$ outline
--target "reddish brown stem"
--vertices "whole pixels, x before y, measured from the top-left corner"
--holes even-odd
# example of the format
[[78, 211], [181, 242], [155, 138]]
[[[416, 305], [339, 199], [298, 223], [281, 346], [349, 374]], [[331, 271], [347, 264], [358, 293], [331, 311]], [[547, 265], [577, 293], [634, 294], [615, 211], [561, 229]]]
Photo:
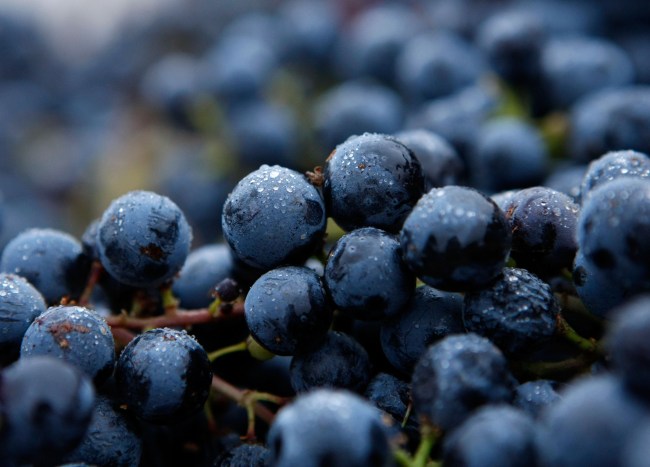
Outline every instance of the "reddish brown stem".
[[215, 314], [211, 313], [209, 309], [181, 310], [173, 314], [142, 318], [132, 317], [125, 314], [107, 317], [106, 321], [111, 328], [124, 328], [134, 330], [140, 330], [163, 327], [187, 326], [214, 322], [239, 316], [243, 316], [243, 303], [237, 303], [232, 306], [230, 313], [221, 313]]
[[[247, 395], [250, 391], [239, 389], [216, 375], [213, 375], [212, 382], [212, 387], [218, 392], [224, 395], [239, 404], [244, 406], [247, 402]], [[254, 413], [261, 419], [268, 424], [272, 423], [275, 416], [273, 412], [263, 405], [255, 401], [253, 404]]]
[[104, 269], [100, 261], [96, 260], [92, 262], [90, 271], [86, 285], [78, 301], [79, 305], [85, 307], [89, 305], [93, 290], [100, 279]]
[[113, 337], [115, 341], [118, 345], [125, 346], [135, 338], [137, 335], [127, 329], [117, 327], [113, 327], [111, 330]]

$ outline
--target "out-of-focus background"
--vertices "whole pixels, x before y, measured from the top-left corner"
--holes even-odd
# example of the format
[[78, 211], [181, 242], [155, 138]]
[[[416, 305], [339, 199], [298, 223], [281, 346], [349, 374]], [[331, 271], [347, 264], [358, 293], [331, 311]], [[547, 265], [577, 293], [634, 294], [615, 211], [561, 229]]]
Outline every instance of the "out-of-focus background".
[[[131, 189], [150, 189], [169, 196], [183, 209], [194, 228], [196, 245], [220, 239], [220, 211], [227, 193], [241, 177], [261, 164], [281, 164], [303, 172], [323, 163], [328, 153], [351, 134], [367, 131], [393, 133], [410, 128], [427, 128], [450, 142], [465, 166], [452, 182], [474, 185], [488, 193], [537, 184], [566, 175], [556, 187], [571, 191], [588, 161], [607, 151], [606, 127], [594, 136], [581, 130], [579, 104], [598, 92], [650, 84], [650, 3], [646, 0], [418, 0], [390, 1], [368, 0], [92, 0], [0, 0], [0, 249], [19, 232], [29, 227], [53, 227], [81, 236], [91, 221], [102, 213], [111, 200]], [[500, 131], [490, 124], [501, 117], [515, 118], [545, 142], [533, 170], [504, 180], [480, 154], [487, 135]], [[615, 144], [648, 152], [649, 138], [633, 138]]]

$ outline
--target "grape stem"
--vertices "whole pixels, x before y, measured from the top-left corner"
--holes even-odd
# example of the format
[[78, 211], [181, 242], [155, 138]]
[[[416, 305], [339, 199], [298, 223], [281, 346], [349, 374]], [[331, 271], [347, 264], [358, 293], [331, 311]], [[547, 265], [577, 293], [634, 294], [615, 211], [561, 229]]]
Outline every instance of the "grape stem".
[[561, 313], [559, 313], [556, 320], [557, 326], [557, 333], [576, 346], [583, 351], [588, 353], [595, 354], [600, 356], [604, 355], [604, 350], [601, 343], [597, 340], [592, 338], [585, 338], [578, 334], [566, 320]]
[[562, 373], [580, 371], [586, 370], [597, 359], [593, 354], [587, 353], [583, 353], [575, 357], [553, 362], [512, 362], [513, 369], [539, 378], [544, 378], [553, 377]]
[[209, 353], [208, 356], [209, 360], [212, 362], [221, 357], [229, 354], [248, 350], [247, 340], [219, 349]]
[[215, 315], [208, 308], [189, 310], [179, 309], [176, 314], [141, 318], [129, 316], [125, 313], [114, 316], [110, 316], [106, 318], [107, 324], [113, 328], [124, 328], [134, 330], [140, 330], [163, 327], [188, 326], [220, 321], [220, 320], [234, 318], [243, 316], [244, 310], [243, 303], [234, 303], [228, 313], [219, 313]]
[[214, 374], [212, 380], [212, 388], [216, 391], [229, 398], [247, 410], [248, 424], [247, 432], [243, 439], [253, 442], [256, 438], [255, 433], [255, 419], [258, 417], [269, 425], [273, 422], [275, 415], [273, 412], [259, 402], [269, 402], [281, 406], [287, 403], [290, 399], [267, 393], [248, 390], [241, 390]]
[[414, 455], [411, 457], [408, 452], [402, 449], [398, 449], [394, 450], [393, 455], [396, 463], [403, 467], [423, 467], [427, 466], [430, 460], [429, 457], [433, 448], [442, 435], [442, 431], [437, 427], [425, 422], [423, 422], [420, 429], [421, 439], [420, 443]]
[[90, 303], [92, 294], [96, 285], [99, 281], [104, 270], [103, 266], [99, 260], [94, 260], [92, 263], [89, 275], [84, 289], [80, 297], [78, 302], [80, 306], [87, 307]]

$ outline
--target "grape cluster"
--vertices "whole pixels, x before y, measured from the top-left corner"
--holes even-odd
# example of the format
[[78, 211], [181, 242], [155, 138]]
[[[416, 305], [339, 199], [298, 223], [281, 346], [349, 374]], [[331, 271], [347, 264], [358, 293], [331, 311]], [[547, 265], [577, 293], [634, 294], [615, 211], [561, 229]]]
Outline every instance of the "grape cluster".
[[[304, 0], [228, 3], [200, 0], [126, 32], [81, 67], [56, 62], [30, 25], [0, 12], [0, 298], [0, 467], [150, 467], [333, 466], [340, 467], [509, 466], [647, 466], [650, 440], [650, 58], [650, 6], [636, 0], [493, 1], [445, 0], [398, 2]], [[49, 78], [59, 72], [65, 79], [56, 87]]]

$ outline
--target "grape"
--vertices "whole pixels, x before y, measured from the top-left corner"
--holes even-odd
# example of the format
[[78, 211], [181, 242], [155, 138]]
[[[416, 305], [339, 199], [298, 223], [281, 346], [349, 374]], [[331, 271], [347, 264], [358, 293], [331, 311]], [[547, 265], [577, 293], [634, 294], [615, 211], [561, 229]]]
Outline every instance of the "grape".
[[203, 348], [187, 333], [166, 328], [158, 328], [143, 333], [130, 342], [119, 357], [115, 371], [115, 377], [119, 400], [126, 405], [128, 409], [144, 420], [156, 423], [163, 423], [177, 422], [192, 415], [203, 407], [208, 395], [211, 379], [209, 360]]
[[414, 409], [431, 423], [444, 430], [455, 428], [471, 415], [475, 409], [486, 404], [503, 403], [510, 403], [514, 396], [515, 381], [508, 368], [507, 360], [498, 348], [487, 339], [472, 333], [448, 336], [430, 346], [417, 362], [412, 375], [412, 393]]
[[339, 239], [330, 252], [324, 273], [324, 281], [335, 304], [339, 311], [356, 319], [377, 320], [397, 314], [411, 296], [415, 286], [415, 278], [402, 259], [400, 245], [396, 237], [376, 228], [367, 227], [354, 230]]
[[73, 449], [82, 439], [90, 423], [95, 401], [95, 391], [89, 378], [79, 370], [64, 361], [47, 356], [36, 356], [20, 359], [2, 371], [0, 391], [0, 411], [2, 415], [2, 430], [0, 434], [0, 459], [16, 462], [20, 465], [27, 464], [52, 465]]
[[237, 258], [250, 266], [266, 271], [278, 266], [303, 262], [312, 254], [322, 241], [326, 225], [325, 207], [322, 198], [314, 186], [310, 185], [304, 177], [292, 170], [278, 166], [264, 165], [240, 181], [228, 197], [224, 207], [222, 222], [224, 236]]
[[370, 378], [370, 361], [366, 350], [354, 339], [348, 335], [337, 331], [332, 331], [327, 333], [326, 337], [320, 345], [309, 351], [297, 354], [293, 357], [290, 368], [291, 384], [295, 392], [305, 392], [315, 388], [327, 387], [332, 388], [341, 388], [360, 392], [364, 390]]
[[351, 137], [337, 147], [326, 160], [323, 191], [329, 215], [343, 228], [347, 231], [363, 227], [375, 227], [394, 233], [398, 231], [402, 223], [423, 192], [424, 180], [420, 163], [409, 149], [393, 137], [383, 134], [364, 133], [363, 135]]
[[490, 284], [500, 273], [505, 264], [511, 243], [511, 235], [504, 214], [494, 202], [479, 192], [465, 187], [449, 186], [430, 191], [420, 199], [406, 220], [400, 234], [400, 240], [405, 262], [414, 271], [418, 278], [430, 286], [449, 291], [461, 291], [480, 288]]
[[27, 357], [35, 355], [48, 355], [62, 359], [69, 363], [74, 365], [84, 372], [98, 384], [102, 383], [113, 374], [115, 362], [115, 344], [110, 329], [103, 318], [91, 310], [77, 306], [58, 306], [50, 308], [35, 319], [25, 333], [21, 346], [21, 357]]
[[293, 355], [317, 346], [324, 339], [332, 320], [332, 310], [323, 283], [315, 272], [304, 267], [288, 266], [269, 271], [259, 278], [253, 285], [247, 294], [244, 306], [246, 321], [254, 339], [266, 349], [277, 355]]
[[371, 404], [354, 394], [341, 390], [321, 389], [299, 397], [280, 412], [268, 435], [268, 442], [271, 452], [271, 465], [282, 467], [294, 466], [343, 465], [351, 467], [379, 466], [387, 464], [389, 457], [389, 449], [387, 435], [378, 412]]
[[20, 276], [12, 274], [0, 273], [0, 321], [4, 329], [0, 335], [0, 352], [17, 355], [24, 335], [33, 320], [46, 310], [47, 306], [42, 295], [27, 280]]
[[62, 298], [76, 298], [81, 292], [85, 284], [86, 275], [89, 267], [89, 261], [83, 253], [81, 243], [69, 234], [58, 230], [34, 228], [23, 232], [12, 239], [3, 251], [0, 261], [0, 271], [21, 276], [28, 280], [43, 296], [48, 304], [58, 304]]
[[191, 240], [191, 230], [182, 212], [169, 198], [148, 191], [132, 191], [118, 198], [104, 211], [98, 229], [99, 257], [105, 269], [119, 281], [125, 284], [137, 287], [152, 287], [159, 286], [170, 280], [182, 267], [189, 252]]

